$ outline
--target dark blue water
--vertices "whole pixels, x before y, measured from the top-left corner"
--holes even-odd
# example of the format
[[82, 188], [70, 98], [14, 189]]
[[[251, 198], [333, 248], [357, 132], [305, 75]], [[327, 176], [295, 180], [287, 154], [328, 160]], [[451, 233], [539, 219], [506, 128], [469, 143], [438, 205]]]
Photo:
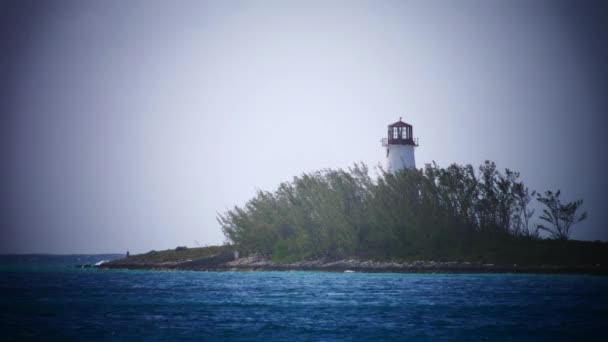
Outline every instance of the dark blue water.
[[[300, 341], [381, 340], [514, 340], [580, 340], [608, 340], [608, 277], [555, 275], [431, 275], [294, 272], [227, 272], [223, 273], [127, 271], [88, 269], [76, 269], [74, 257], [29, 259], [0, 257], [0, 319], [2, 339], [109, 340], [253, 340]], [[86, 262], [94, 262], [104, 257], [89, 257]]]

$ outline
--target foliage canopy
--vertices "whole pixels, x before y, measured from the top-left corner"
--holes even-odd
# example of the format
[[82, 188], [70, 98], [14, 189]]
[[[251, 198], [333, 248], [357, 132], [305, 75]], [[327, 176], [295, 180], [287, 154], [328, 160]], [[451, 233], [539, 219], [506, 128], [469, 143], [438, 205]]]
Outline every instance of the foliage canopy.
[[289, 261], [306, 258], [359, 256], [379, 258], [393, 258], [474, 259], [493, 246], [498, 246], [506, 240], [532, 240], [538, 237], [537, 231], [531, 231], [529, 222], [534, 212], [529, 208], [530, 200], [536, 194], [528, 189], [519, 178], [519, 173], [506, 169], [502, 172], [498, 171], [494, 162], [487, 161], [476, 170], [472, 165], [461, 166], [454, 163], [446, 168], [438, 167], [435, 163], [426, 165], [424, 169], [403, 170], [395, 174], [380, 169], [376, 177], [371, 177], [367, 165], [357, 164], [346, 170], [325, 170], [304, 174], [280, 185], [274, 192], [260, 191], [242, 207], [237, 206], [218, 216], [218, 220], [229, 243], [235, 245], [245, 253], [258, 253], [278, 261]]

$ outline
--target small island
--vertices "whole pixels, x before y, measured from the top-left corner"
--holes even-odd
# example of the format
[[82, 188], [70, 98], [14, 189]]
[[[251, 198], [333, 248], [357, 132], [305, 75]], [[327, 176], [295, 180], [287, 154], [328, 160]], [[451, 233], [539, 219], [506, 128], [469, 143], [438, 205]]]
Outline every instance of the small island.
[[[495, 264], [491, 263], [460, 261], [424, 261], [420, 260], [402, 261], [363, 260], [359, 258], [339, 259], [319, 259], [305, 260], [286, 263], [275, 262], [271, 259], [257, 255], [235, 259], [233, 249], [229, 246], [211, 246], [185, 249], [178, 251], [173, 250], [153, 251], [147, 253], [103, 263], [98, 267], [110, 269], [155, 270], [172, 271], [300, 271], [353, 272], [380, 273], [447, 273], [451, 274], [464, 273], [527, 273], [550, 274], [575, 274], [608, 275], [608, 268], [603, 264], [594, 264], [590, 261], [581, 263], [571, 262], [560, 264], [553, 263], [543, 264], [533, 263], [513, 264], [503, 263]], [[567, 249], [571, 251], [577, 251], [589, 260], [598, 260], [597, 256], [606, 254], [608, 247], [606, 243], [574, 241], [569, 241]], [[549, 253], [558, 252], [563, 246], [546, 244], [542, 250]]]
[[[272, 271], [279, 270], [426, 273], [555, 273], [608, 274], [608, 242], [569, 241], [571, 229], [575, 223], [585, 219], [587, 213], [580, 213], [581, 201], [562, 203], [560, 191], [547, 191], [542, 195], [528, 189], [519, 178], [519, 174], [508, 169], [503, 172], [497, 170], [495, 163], [488, 161], [476, 169], [470, 165], [462, 166], [454, 164], [445, 169], [430, 163], [423, 169], [405, 169], [388, 173], [382, 169], [373, 179], [366, 165], [356, 164], [347, 170], [324, 170], [295, 177], [291, 182], [282, 183], [274, 192], [260, 191], [242, 207], [235, 207], [218, 217], [227, 241], [226, 245], [195, 248], [178, 247], [171, 250], [136, 255], [102, 264], [104, 268], [211, 271]], [[535, 198], [542, 207], [542, 214], [537, 218], [530, 204]], [[532, 224], [533, 219], [544, 224]], [[548, 232], [544, 238], [541, 231]]]

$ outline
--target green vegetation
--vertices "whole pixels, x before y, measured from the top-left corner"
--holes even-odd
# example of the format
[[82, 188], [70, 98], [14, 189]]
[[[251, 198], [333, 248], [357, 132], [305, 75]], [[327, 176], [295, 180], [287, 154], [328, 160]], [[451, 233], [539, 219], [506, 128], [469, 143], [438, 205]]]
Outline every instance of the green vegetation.
[[551, 191], [546, 191], [544, 196], [538, 195], [537, 200], [546, 206], [540, 219], [545, 221], [552, 225], [550, 227], [546, 227], [543, 225], [539, 225], [538, 228], [549, 232], [553, 238], [557, 239], [566, 240], [569, 238], [572, 225], [587, 219], [587, 213], [586, 211], [581, 214], [576, 213], [583, 203], [583, 199], [565, 204], [562, 204], [560, 198], [560, 191], [558, 190], [555, 194]]
[[161, 251], [153, 251], [143, 254], [134, 255], [125, 259], [121, 259], [122, 262], [135, 263], [153, 263], [158, 264], [166, 262], [172, 262], [188, 260], [194, 260], [211, 256], [226, 252], [232, 250], [226, 246], [209, 246], [207, 247], [200, 247], [194, 248], [178, 247], [174, 249]]
[[[540, 264], [570, 264], [574, 262], [594, 262], [591, 251], [600, 252], [605, 259], [606, 245], [601, 243], [591, 248], [570, 241], [543, 240], [538, 237], [538, 229], [548, 229], [543, 226], [533, 228], [530, 223], [534, 213], [529, 204], [536, 193], [528, 189], [519, 179], [519, 173], [507, 169], [500, 173], [493, 162], [488, 161], [476, 170], [470, 165], [462, 166], [454, 164], [445, 169], [433, 164], [419, 170], [404, 170], [394, 175], [381, 170], [378, 176], [372, 179], [366, 166], [356, 164], [347, 170], [325, 170], [302, 175], [280, 185], [274, 192], [260, 191], [242, 207], [236, 207], [218, 216], [218, 220], [229, 243], [234, 245], [243, 253], [258, 253], [280, 263], [309, 258], [337, 258], [357, 256], [376, 259], [470, 261]], [[570, 225], [567, 231], [559, 238], [568, 237]], [[573, 204], [566, 204], [563, 208], [572, 208]], [[581, 206], [574, 203], [574, 212]]]

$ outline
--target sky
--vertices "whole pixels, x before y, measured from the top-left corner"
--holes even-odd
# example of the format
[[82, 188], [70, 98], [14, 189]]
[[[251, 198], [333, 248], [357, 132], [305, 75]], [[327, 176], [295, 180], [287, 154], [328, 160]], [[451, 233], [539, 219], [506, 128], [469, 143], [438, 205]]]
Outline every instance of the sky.
[[413, 125], [414, 135], [420, 139], [415, 158], [419, 167], [434, 161], [443, 167], [453, 163], [479, 165], [489, 158], [500, 167], [519, 171], [528, 187], [539, 191], [561, 189], [565, 200], [583, 199], [590, 218], [573, 228], [572, 239], [608, 241], [608, 182], [605, 176], [608, 159], [604, 132], [608, 122], [608, 9], [599, 1], [524, 0], [400, 1], [41, 1], [0, 1], [0, 136], [2, 203], [0, 253], [135, 253], [186, 246], [213, 245], [225, 241], [215, 216], [236, 205], [242, 205], [259, 189], [268, 191], [302, 173], [327, 168], [346, 168], [361, 161], [373, 168], [386, 160], [379, 140], [386, 135], [386, 127], [400, 118]]

